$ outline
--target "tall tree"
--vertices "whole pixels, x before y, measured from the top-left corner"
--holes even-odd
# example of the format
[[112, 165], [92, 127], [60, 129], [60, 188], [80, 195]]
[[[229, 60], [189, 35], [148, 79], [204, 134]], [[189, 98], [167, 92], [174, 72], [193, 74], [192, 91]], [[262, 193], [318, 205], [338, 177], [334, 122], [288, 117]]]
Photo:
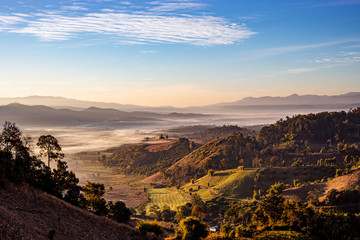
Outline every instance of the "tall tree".
[[98, 215], [102, 215], [103, 216], [107, 214], [106, 202], [103, 197], [105, 193], [105, 188], [103, 184], [91, 182], [89, 182], [84, 186], [82, 190], [83, 190], [85, 196], [86, 202], [84, 207], [88, 209], [90, 211]]
[[53, 160], [61, 160], [64, 156], [63, 152], [62, 154], [61, 152], [61, 148], [56, 138], [51, 135], [41, 135], [38, 140], [37, 145], [40, 149], [39, 157], [47, 157], [48, 159], [48, 167], [50, 167], [50, 161]]

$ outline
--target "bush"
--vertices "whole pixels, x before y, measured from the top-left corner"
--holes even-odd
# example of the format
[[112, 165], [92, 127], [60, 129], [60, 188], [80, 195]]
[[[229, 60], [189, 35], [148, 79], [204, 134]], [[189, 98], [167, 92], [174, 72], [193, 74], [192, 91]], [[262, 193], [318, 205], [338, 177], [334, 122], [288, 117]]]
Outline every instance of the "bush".
[[235, 228], [236, 237], [252, 237], [254, 233], [253, 229], [250, 228], [245, 226], [246, 225], [241, 224], [239, 225]]
[[179, 224], [180, 229], [179, 230], [176, 234], [175, 239], [198, 240], [202, 239], [207, 237], [209, 233], [208, 226], [204, 223], [202, 222], [198, 219], [193, 217], [188, 217], [190, 218], [183, 219]]
[[157, 236], [162, 236], [164, 232], [162, 226], [155, 222], [139, 222], [137, 225], [137, 227], [142, 234], [145, 235], [148, 233], [153, 233]]

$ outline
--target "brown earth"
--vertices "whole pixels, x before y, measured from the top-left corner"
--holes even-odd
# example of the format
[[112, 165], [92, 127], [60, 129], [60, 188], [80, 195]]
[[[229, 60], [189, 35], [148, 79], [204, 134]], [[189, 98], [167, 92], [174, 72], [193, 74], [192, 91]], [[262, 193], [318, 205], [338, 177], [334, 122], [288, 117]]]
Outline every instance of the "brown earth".
[[27, 186], [18, 186], [7, 182], [5, 188], [0, 189], [0, 239], [8, 240], [19, 239], [49, 239], [50, 231], [54, 233], [53, 239], [70, 240], [83, 239], [92, 240], [104, 239], [108, 240], [115, 239], [131, 240], [154, 239], [149, 236], [144, 236], [136, 229], [124, 224], [120, 224], [104, 217], [100, 217], [73, 206], [65, 202], [45, 193]]
[[111, 189], [107, 188], [104, 197], [106, 201], [112, 201], [114, 202], [119, 201], [123, 201], [126, 205], [126, 206], [130, 208], [134, 208], [148, 201], [148, 199], [144, 193], [143, 190], [138, 190], [140, 189], [133, 188], [126, 184], [120, 184], [118, 185], [113, 185], [112, 184]]
[[141, 182], [146, 183], [161, 183], [165, 181], [166, 181], [160, 173], [161, 172], [158, 172], [142, 180]]

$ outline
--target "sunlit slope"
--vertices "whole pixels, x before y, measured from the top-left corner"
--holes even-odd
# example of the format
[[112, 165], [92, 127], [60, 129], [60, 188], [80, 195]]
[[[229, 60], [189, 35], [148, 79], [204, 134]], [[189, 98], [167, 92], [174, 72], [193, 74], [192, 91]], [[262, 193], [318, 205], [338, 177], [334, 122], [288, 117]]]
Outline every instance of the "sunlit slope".
[[215, 170], [223, 170], [236, 168], [240, 165], [244, 165], [246, 167], [250, 167], [256, 152], [254, 149], [256, 148], [256, 144], [252, 138], [248, 136], [244, 136], [240, 133], [233, 133], [227, 137], [215, 139], [195, 150], [168, 168], [165, 172], [168, 178], [172, 178], [183, 183], [188, 181], [193, 178], [197, 179], [207, 174], [208, 170], [212, 169]]
[[192, 183], [186, 184], [182, 189], [186, 192], [190, 192], [199, 194], [203, 200], [209, 200], [216, 197], [220, 197], [242, 199], [252, 197], [254, 186], [255, 185], [254, 178], [256, 175], [256, 170], [243, 170], [231, 169], [233, 170], [216, 171], [213, 176], [208, 175], [201, 178], [197, 180]]

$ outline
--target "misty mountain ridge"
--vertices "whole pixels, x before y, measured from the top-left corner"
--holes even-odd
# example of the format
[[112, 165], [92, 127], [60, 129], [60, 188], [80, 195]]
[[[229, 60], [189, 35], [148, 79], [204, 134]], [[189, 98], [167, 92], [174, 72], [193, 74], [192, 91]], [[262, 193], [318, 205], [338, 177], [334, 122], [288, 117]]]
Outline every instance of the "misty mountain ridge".
[[349, 93], [337, 95], [301, 95], [295, 94], [285, 97], [278, 97], [267, 96], [255, 98], [256, 97], [247, 97], [235, 102], [227, 102], [202, 106], [194, 106], [182, 108], [178, 108], [170, 106], [160, 106], [158, 107], [142, 106], [127, 104], [111, 103], [79, 100], [61, 97], [43, 96], [32, 96], [17, 98], [0, 98], [0, 105], [7, 105], [15, 102], [27, 105], [45, 105], [53, 108], [60, 109], [65, 108], [75, 110], [85, 109], [93, 107], [100, 108], [108, 108], [125, 111], [138, 111], [165, 112], [169, 113], [174, 112], [191, 112], [195, 109], [197, 113], [203, 113], [203, 111], [201, 110], [232, 107], [235, 106], [267, 106], [290, 105], [307, 105], [328, 106], [330, 105], [336, 107], [352, 107], [352, 105], [360, 104], [360, 92], [349, 92]]
[[207, 115], [197, 114], [190, 114], [176, 113], [162, 114], [158, 113], [137, 111], [135, 112], [128, 112], [117, 110], [118, 109], [92, 107], [81, 110], [61, 109], [57, 109], [42, 105], [37, 105], [31, 106], [18, 103], [12, 103], [4, 106], [0, 106], [0, 121], [2, 122], [9, 121], [24, 125], [66, 126], [104, 126], [108, 123], [110, 128], [112, 126], [117, 127], [128, 124], [135, 125], [140, 125], [155, 124], [162, 121], [170, 121], [176, 119], [190, 119], [207, 117]]

